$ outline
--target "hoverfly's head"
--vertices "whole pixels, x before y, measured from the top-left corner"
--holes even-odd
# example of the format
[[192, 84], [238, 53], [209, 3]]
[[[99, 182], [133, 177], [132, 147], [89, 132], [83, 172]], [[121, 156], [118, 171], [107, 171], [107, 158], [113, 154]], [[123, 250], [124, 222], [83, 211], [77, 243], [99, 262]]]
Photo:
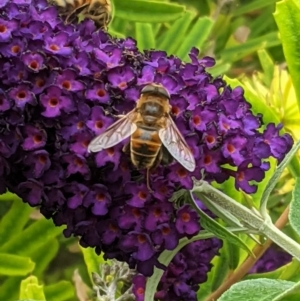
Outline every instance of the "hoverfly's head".
[[141, 93], [141, 97], [138, 101], [137, 107], [140, 112], [144, 122], [147, 125], [154, 125], [157, 121], [159, 119], [163, 116], [170, 111], [170, 107], [169, 103], [170, 95], [166, 89], [162, 85], [158, 84], [149, 84], [142, 89]]
[[155, 95], [162, 96], [168, 99], [168, 100], [170, 99], [170, 95], [166, 88], [165, 88], [160, 84], [150, 84], [148, 85], [147, 85], [142, 89], [141, 94], [143, 94], [147, 93]]

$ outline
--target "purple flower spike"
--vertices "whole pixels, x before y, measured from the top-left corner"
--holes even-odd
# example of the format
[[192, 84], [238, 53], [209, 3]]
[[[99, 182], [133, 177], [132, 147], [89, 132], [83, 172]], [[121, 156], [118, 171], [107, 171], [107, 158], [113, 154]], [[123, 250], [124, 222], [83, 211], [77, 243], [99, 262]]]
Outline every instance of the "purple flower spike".
[[61, 111], [70, 112], [73, 108], [72, 106], [73, 104], [70, 98], [66, 96], [62, 96], [62, 90], [57, 87], [53, 86], [47, 89], [47, 94], [45, 94], [41, 95], [41, 103], [44, 107], [45, 111], [41, 113], [43, 116], [48, 117], [55, 117], [61, 115]]
[[[199, 216], [187, 205], [177, 209], [168, 199], [181, 188], [192, 189], [193, 177], [200, 179], [200, 170], [204, 170], [206, 180], [221, 183], [230, 178], [235, 179], [235, 188], [252, 194], [269, 168], [268, 158], [273, 155], [279, 163], [294, 144], [289, 134], [280, 134], [282, 127], [270, 124], [262, 128], [263, 120], [262, 115], [254, 115], [241, 87], [231, 88], [221, 77], [215, 78], [205, 68], [214, 65], [214, 59], [207, 57], [199, 58], [199, 51], [193, 47], [190, 53], [190, 62], [183, 62], [177, 57], [158, 50], [139, 52], [136, 41], [130, 38], [114, 38], [105, 31], [97, 30], [93, 21], [87, 19], [79, 23], [66, 24], [59, 15], [56, 8], [49, 5], [46, 0], [0, 0], [1, 11], [0, 24], [0, 194], [8, 189], [17, 194], [32, 206], [39, 206], [42, 214], [58, 225], [66, 225], [65, 236], [80, 236], [80, 244], [85, 247], [94, 247], [97, 253], [103, 252], [106, 258], [115, 258], [126, 262], [144, 276], [151, 276], [155, 267], [165, 269], [155, 298], [164, 301], [196, 300], [195, 294], [211, 267], [210, 260], [217, 254], [221, 244], [217, 239], [210, 239], [192, 243], [181, 250], [167, 268], [160, 264], [157, 259], [164, 250], [176, 248], [179, 239], [191, 237], [199, 232]], [[195, 170], [191, 173], [165, 151], [161, 162], [147, 174], [147, 170], [136, 170], [129, 154], [122, 151], [123, 147], [130, 142], [129, 137], [108, 148], [95, 153], [88, 153], [87, 148], [91, 139], [102, 133], [116, 120], [116, 116], [126, 114], [135, 108], [143, 86], [154, 83], [163, 85], [169, 91], [171, 117], [190, 148], [196, 164]], [[136, 289], [136, 297], [143, 300], [143, 277]], [[152, 193], [146, 186], [148, 176]]]

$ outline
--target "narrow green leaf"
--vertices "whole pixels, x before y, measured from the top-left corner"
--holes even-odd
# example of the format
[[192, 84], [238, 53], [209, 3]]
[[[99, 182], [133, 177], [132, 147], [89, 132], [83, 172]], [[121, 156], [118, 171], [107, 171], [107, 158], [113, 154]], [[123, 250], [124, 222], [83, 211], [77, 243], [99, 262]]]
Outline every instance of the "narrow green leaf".
[[62, 227], [56, 227], [51, 220], [42, 219], [37, 221], [32, 224], [19, 234], [14, 236], [6, 243], [0, 247], [0, 252], [7, 253], [12, 252], [17, 254], [21, 254], [26, 256], [30, 254], [45, 244], [46, 241], [51, 239], [59, 235], [62, 231]]
[[0, 289], [0, 300], [17, 300], [19, 296], [19, 290], [20, 284], [23, 278], [24, 277], [17, 276], [15, 277], [8, 277], [5, 279], [1, 280]]
[[71, 299], [74, 300], [75, 293], [75, 289], [71, 282], [67, 281], [60, 281], [56, 283], [51, 285], [49, 285], [44, 287], [45, 294], [46, 298], [47, 301], [58, 301], [56, 300], [62, 301]]
[[233, 285], [230, 289], [225, 292], [217, 301], [238, 301], [245, 300], [245, 295], [248, 301], [271, 301], [276, 297], [287, 290], [294, 286], [296, 284], [293, 282], [281, 280], [265, 279], [257, 279], [253, 280], [246, 280]]
[[297, 96], [297, 100], [299, 109], [300, 109], [300, 76], [299, 78], [300, 70], [300, 55], [299, 51], [300, 39], [300, 32], [296, 29], [300, 28], [300, 5], [299, 1], [288, 0], [284, 0], [276, 3], [276, 10], [274, 14], [274, 17], [279, 29], [281, 39], [286, 62], [287, 62], [289, 71], [292, 78], [294, 88]]
[[233, 15], [236, 16], [244, 14], [251, 12], [255, 10], [259, 10], [267, 6], [274, 4], [277, 0], [266, 0], [262, 1], [260, 0], [256, 0], [248, 3], [243, 4], [238, 7], [233, 11]]
[[246, 42], [223, 50], [221, 54], [222, 54], [222, 60], [226, 62], [235, 62], [239, 60], [249, 54], [257, 52], [259, 49], [263, 49], [272, 47], [280, 45], [281, 43], [278, 32], [272, 32], [262, 36], [256, 38], [250, 39]]
[[228, 264], [229, 260], [229, 258], [231, 255], [228, 251], [228, 246], [231, 245], [228, 241], [224, 240], [223, 242], [223, 246], [219, 252], [221, 254], [215, 258], [217, 259], [214, 263], [214, 268], [213, 272], [214, 276], [212, 280], [211, 286], [211, 290], [214, 291], [221, 285], [227, 276], [230, 269]]
[[294, 230], [300, 235], [300, 178], [296, 178], [295, 189], [294, 187], [293, 193], [292, 200], [290, 205], [289, 218], [290, 223]]
[[201, 19], [200, 17], [192, 28], [188, 33], [184, 40], [183, 39], [181, 45], [176, 53], [178, 56], [184, 60], [188, 60], [188, 54], [190, 50], [192, 47], [196, 47], [199, 49], [201, 49], [204, 42], [207, 40], [212, 28], [213, 24], [213, 20], [207, 17], [202, 17]]
[[22, 276], [28, 274], [28, 273], [33, 271], [35, 264], [29, 257], [25, 257], [11, 254], [1, 253], [0, 254], [0, 274], [10, 276]]
[[0, 246], [7, 242], [12, 238], [17, 235], [21, 232], [28, 221], [30, 213], [34, 210], [31, 207], [24, 203], [20, 200], [15, 200], [12, 204], [10, 209], [0, 221]]
[[22, 201], [22, 199], [20, 198], [15, 194], [8, 191], [9, 192], [3, 193], [5, 194], [0, 194], [0, 201], [16, 201], [14, 200]]
[[136, 25], [136, 38], [138, 46], [138, 47], [141, 51], [143, 50], [150, 49], [154, 49], [155, 47], [155, 38], [152, 29], [152, 25], [148, 23], [140, 23], [138, 22], [134, 25]]
[[294, 156], [296, 154], [300, 147], [300, 139], [293, 147], [280, 164], [275, 171], [275, 172], [270, 179], [262, 195], [261, 203], [260, 207], [260, 211], [263, 217], [267, 219], [269, 216], [267, 212], [267, 202], [270, 195], [281, 175], [283, 171], [287, 166], [290, 161]]
[[[209, 231], [215, 234], [218, 238], [226, 240], [231, 243], [234, 244], [243, 249], [250, 254], [254, 255], [253, 254], [251, 250], [249, 248], [238, 236], [231, 232], [213, 219], [198, 207], [194, 200], [193, 201], [195, 205], [194, 208], [196, 210], [200, 217], [200, 222], [202, 227], [208, 231]], [[195, 191], [194, 190], [194, 194], [198, 196], [201, 201], [202, 199], [207, 197]]]
[[92, 273], [98, 273], [99, 271], [100, 264], [101, 264], [106, 262], [101, 254], [99, 255], [96, 254], [94, 249], [90, 248], [86, 248], [80, 247], [81, 250], [83, 254], [84, 259], [88, 272], [91, 282], [93, 284]]
[[272, 59], [269, 55], [267, 51], [263, 49], [262, 49], [257, 52], [260, 62], [261, 65], [264, 72], [264, 76], [263, 79], [268, 88], [269, 87], [270, 87], [273, 77], [274, 73], [274, 63]]
[[54, 259], [58, 252], [59, 248], [59, 244], [57, 240], [58, 239], [51, 239], [46, 241], [45, 242], [45, 243], [33, 252], [31, 252], [31, 257], [33, 261], [37, 263], [36, 264], [34, 271], [34, 275], [41, 277], [43, 273], [48, 267], [50, 262]]
[[157, 43], [157, 48], [163, 50], [167, 51], [168, 54], [176, 54], [177, 56], [177, 49], [181, 46], [182, 42], [186, 37], [186, 33], [196, 15], [197, 14], [191, 11], [186, 11], [184, 15], [179, 19], [174, 22], [169, 30], [166, 31], [159, 39]]
[[45, 297], [43, 289], [43, 286], [38, 284], [38, 281], [36, 277], [34, 276], [30, 276], [21, 282], [20, 293], [19, 299], [27, 299], [42, 300], [46, 300]]
[[181, 17], [185, 11], [185, 7], [177, 4], [159, 1], [133, 0], [128, 1], [120, 0], [114, 0], [115, 8], [115, 16], [122, 19], [129, 21], [151, 23], [156, 23], [167, 22], [175, 20]]

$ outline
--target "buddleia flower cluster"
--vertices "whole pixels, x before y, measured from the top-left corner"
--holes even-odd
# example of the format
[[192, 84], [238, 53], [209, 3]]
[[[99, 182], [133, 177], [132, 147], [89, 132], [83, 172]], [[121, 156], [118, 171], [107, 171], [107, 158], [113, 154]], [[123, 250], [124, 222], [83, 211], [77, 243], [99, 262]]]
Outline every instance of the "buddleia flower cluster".
[[[261, 132], [262, 117], [253, 115], [250, 104], [246, 102], [242, 87], [231, 88], [221, 77], [213, 78], [205, 69], [214, 65], [214, 60], [209, 57], [198, 59], [198, 49], [191, 49], [190, 62], [184, 63], [177, 57], [155, 50], [140, 52], [132, 38], [120, 39], [114, 38], [105, 32], [97, 29], [91, 20], [86, 20], [79, 24], [65, 24], [58, 15], [55, 7], [50, 7], [45, 0], [0, 0], [0, 192], [4, 193], [7, 189], [16, 194], [32, 206], [38, 206], [45, 217], [54, 221], [55, 225], [65, 225], [64, 235], [68, 237], [72, 235], [80, 237], [81, 246], [95, 248], [97, 253], [103, 252], [106, 258], [113, 258], [127, 263], [145, 277], [152, 275], [154, 266], [165, 268], [157, 260], [163, 250], [174, 250], [180, 238], [190, 238], [199, 232], [199, 215], [187, 204], [176, 209], [168, 200], [180, 188], [191, 189], [193, 185], [192, 178], [200, 179], [202, 169], [207, 180], [221, 183], [230, 177], [235, 178], [235, 187], [249, 193], [257, 191], [253, 181], [260, 182], [269, 166], [264, 160], [272, 156], [280, 162], [293, 143], [288, 134], [280, 135], [281, 125], [268, 124]], [[113, 147], [94, 154], [87, 153], [87, 148], [92, 138], [101, 133], [116, 120], [116, 115], [124, 114], [133, 109], [143, 87], [150, 83], [161, 83], [171, 95], [172, 117], [192, 150], [196, 163], [195, 172], [189, 172], [176, 162], [167, 166], [160, 166], [149, 175], [153, 194], [147, 190], [144, 170], [135, 170], [128, 156], [121, 151], [127, 140]], [[165, 272], [158, 292], [163, 300], [196, 300], [195, 292], [210, 268], [210, 260], [218, 251], [220, 243], [215, 240], [207, 240], [191, 244], [179, 253]]]

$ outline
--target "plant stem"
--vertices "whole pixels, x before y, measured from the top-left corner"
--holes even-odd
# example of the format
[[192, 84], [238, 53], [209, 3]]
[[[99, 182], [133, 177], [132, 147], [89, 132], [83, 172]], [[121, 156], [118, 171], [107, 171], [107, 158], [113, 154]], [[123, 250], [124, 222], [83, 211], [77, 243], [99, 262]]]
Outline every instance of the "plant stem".
[[[247, 258], [229, 277], [225, 280], [219, 288], [208, 296], [204, 301], [213, 301], [217, 300], [220, 296], [234, 284], [243, 278], [269, 247], [273, 243], [269, 238], [264, 245], [256, 245], [253, 249], [253, 253], [256, 257], [248, 256]], [[289, 205], [278, 219], [275, 224], [275, 225], [279, 230], [283, 228], [288, 223]]]

